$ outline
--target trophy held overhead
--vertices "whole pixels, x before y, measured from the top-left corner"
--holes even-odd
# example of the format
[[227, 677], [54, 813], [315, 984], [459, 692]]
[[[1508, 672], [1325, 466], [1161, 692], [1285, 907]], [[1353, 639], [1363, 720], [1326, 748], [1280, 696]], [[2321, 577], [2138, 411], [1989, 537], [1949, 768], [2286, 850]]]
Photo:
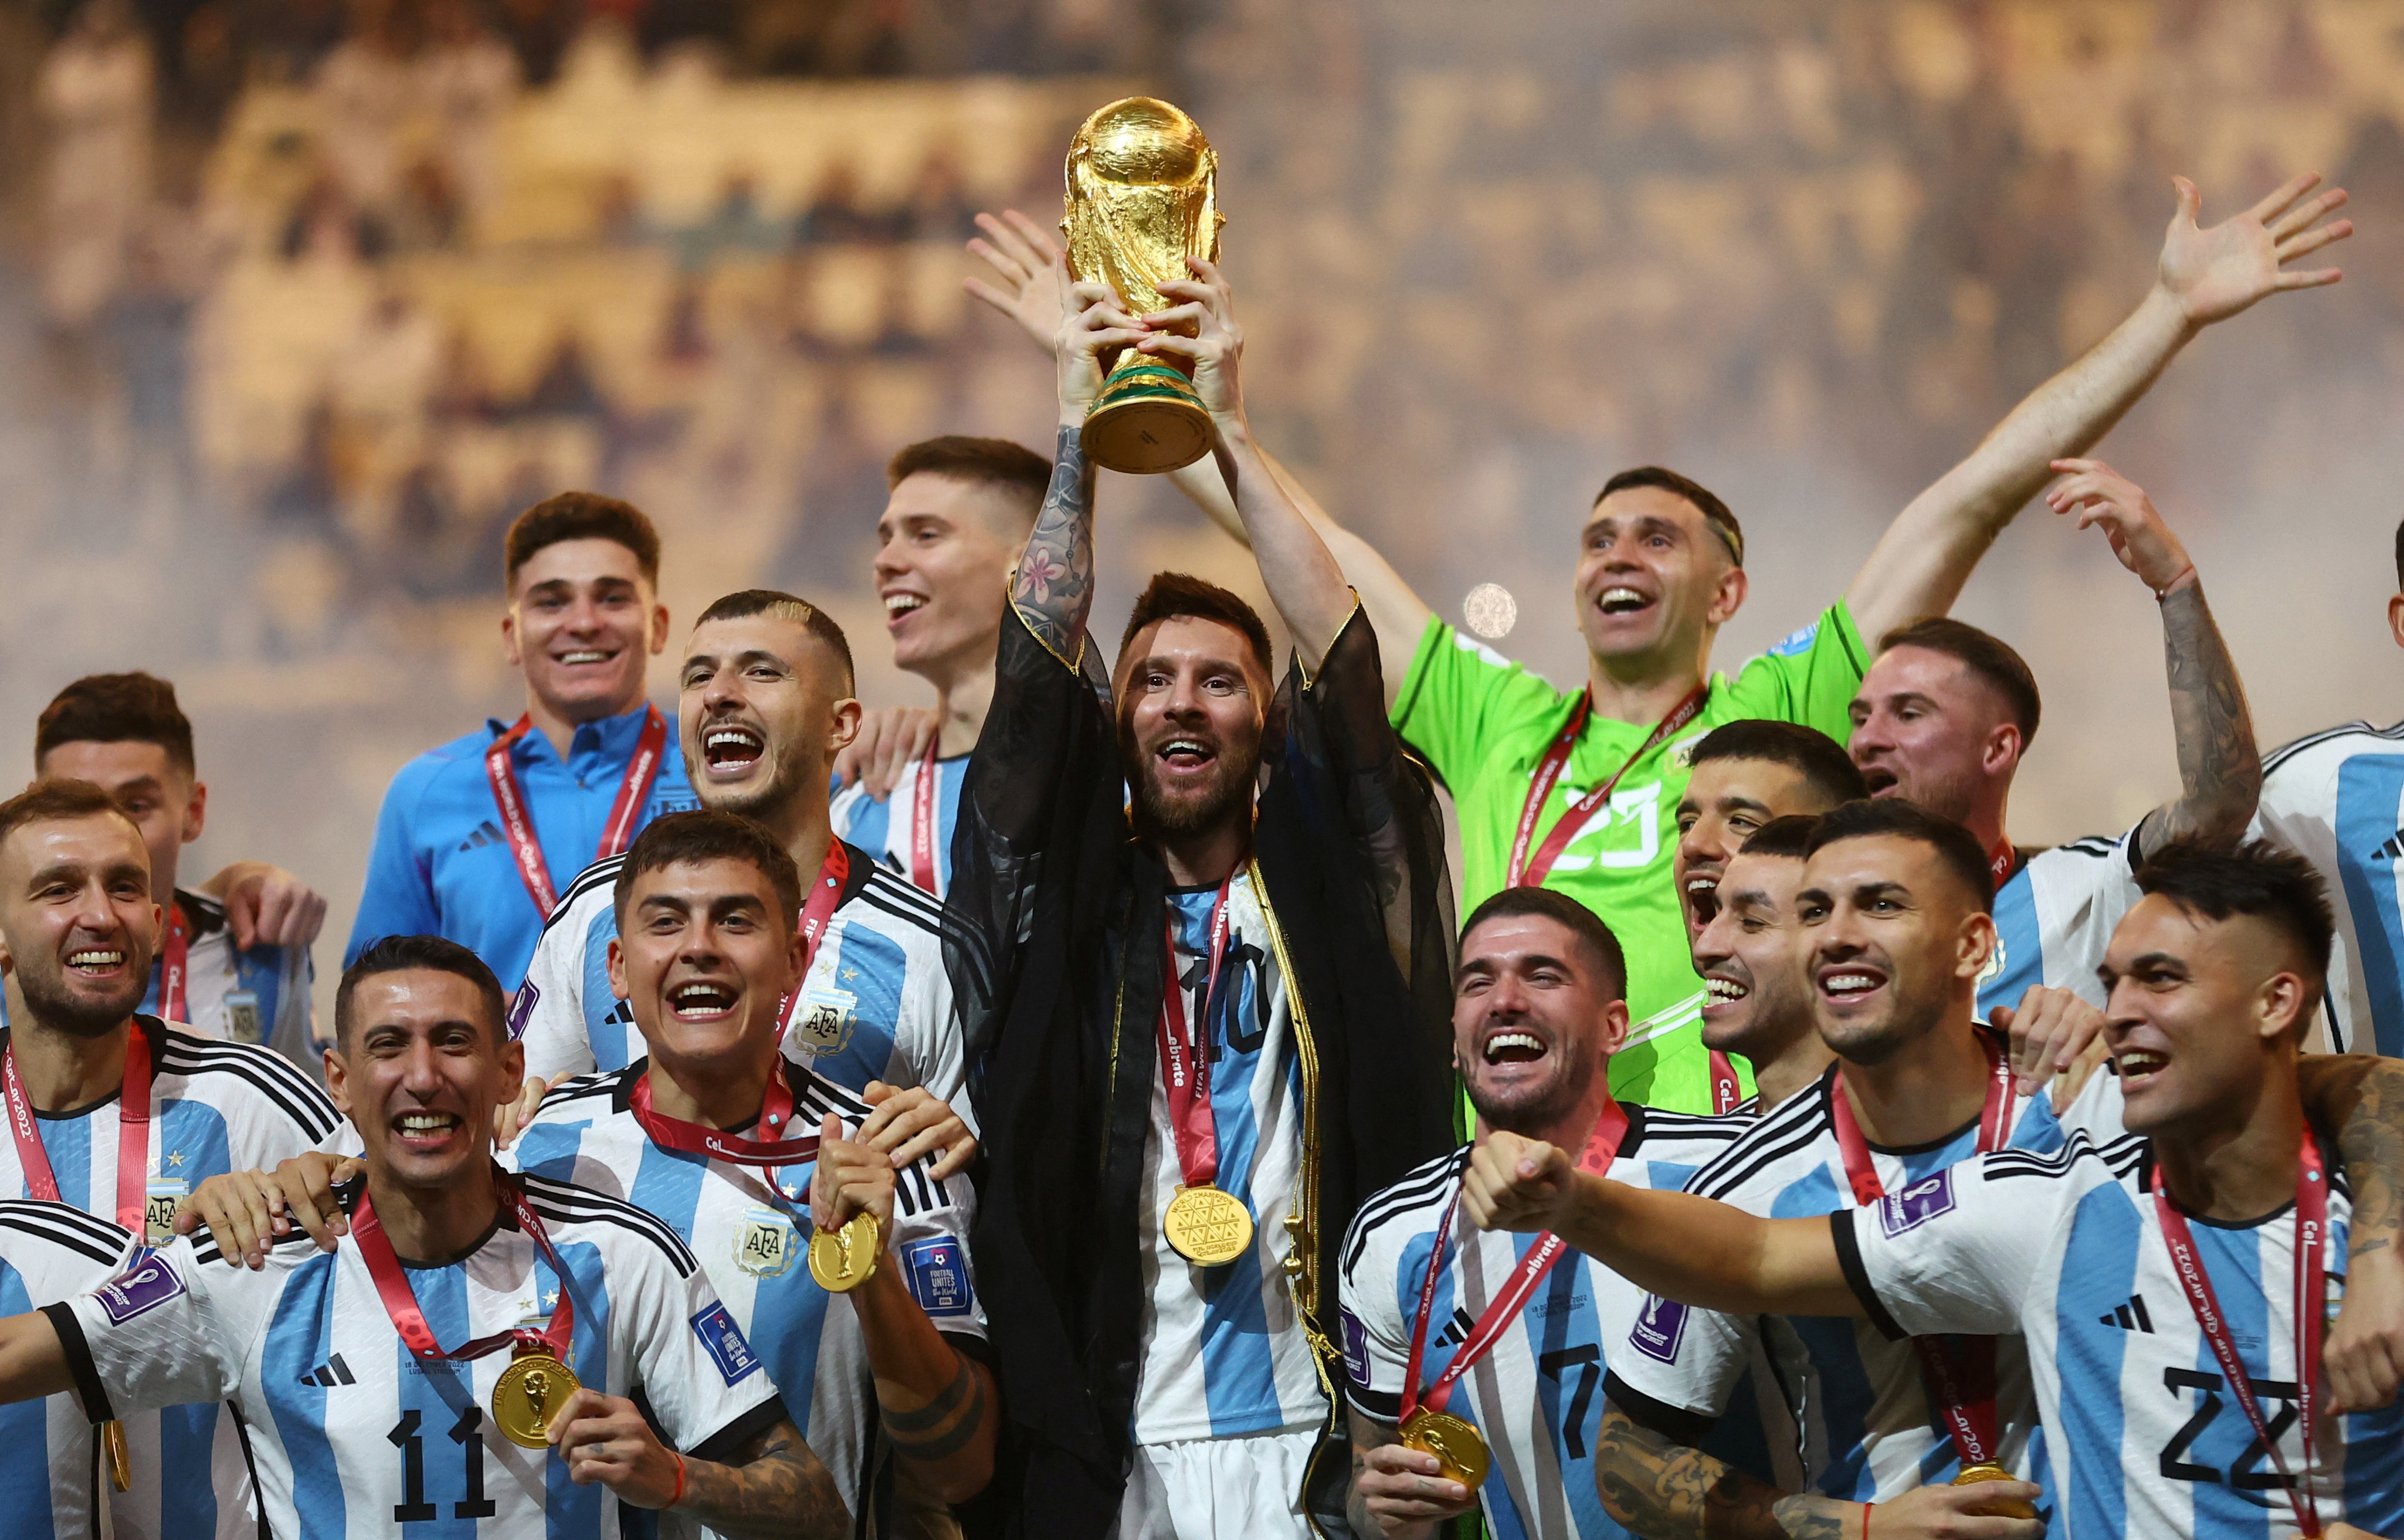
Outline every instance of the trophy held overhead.
[[[1072, 139], [1065, 166], [1065, 231], [1071, 271], [1078, 281], [1109, 283], [1130, 315], [1169, 308], [1157, 285], [1190, 278], [1187, 255], [1216, 260], [1223, 217], [1215, 206], [1215, 155], [1194, 119], [1167, 102], [1132, 96], [1105, 105], [1088, 118]], [[1131, 474], [1165, 473], [1191, 464], [1209, 450], [1213, 428], [1181, 362], [1123, 349], [1114, 359], [1080, 433], [1084, 455], [1097, 466]]]

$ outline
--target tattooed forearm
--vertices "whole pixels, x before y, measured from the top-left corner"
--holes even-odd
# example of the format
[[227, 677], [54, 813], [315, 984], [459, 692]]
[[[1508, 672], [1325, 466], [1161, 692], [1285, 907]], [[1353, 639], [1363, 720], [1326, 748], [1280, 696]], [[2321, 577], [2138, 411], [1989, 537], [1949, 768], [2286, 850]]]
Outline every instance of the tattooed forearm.
[[2198, 582], [2191, 582], [2160, 600], [2171, 702], [2183, 795], [2156, 812], [2144, 843], [2151, 847], [2190, 836], [2220, 848], [2234, 847], [2254, 815], [2263, 777], [2242, 682]]
[[1602, 1505], [1616, 1521], [1647, 1540], [1837, 1540], [1856, 1505], [1808, 1493], [1788, 1493], [1761, 1482], [1700, 1451], [1638, 1424], [1616, 1406], [1607, 1402], [1595, 1461], [1596, 1482]]
[[953, 1379], [925, 1407], [907, 1412], [886, 1407], [882, 1415], [886, 1429], [902, 1459], [921, 1463], [940, 1463], [958, 1453], [975, 1440], [985, 1425], [987, 1403], [985, 1374], [955, 1350], [957, 1367]]
[[851, 1533], [851, 1517], [830, 1475], [790, 1421], [779, 1421], [725, 1463], [691, 1460], [686, 1462], [686, 1494], [681, 1505], [711, 1529], [738, 1540], [837, 1540]]
[[2384, 1248], [2404, 1231], [2404, 1062], [2365, 1055], [2305, 1055], [2299, 1061], [2299, 1089], [2308, 1113], [2318, 1127], [2334, 1135], [2352, 1199], [2350, 1255]]
[[1360, 1540], [1383, 1540], [1382, 1529], [1368, 1510], [1361, 1480], [1366, 1467], [1366, 1447], [1359, 1441], [1359, 1415], [1354, 1413], [1356, 1427], [1351, 1463], [1351, 1476], [1348, 1494], [1347, 1512], [1351, 1528]]
[[1077, 427], [1063, 426], [1058, 429], [1055, 470], [1035, 526], [1030, 534], [1013, 580], [1012, 600], [1035, 634], [1063, 658], [1073, 658], [1094, 595], [1092, 528], [1096, 472], [1083, 455]]

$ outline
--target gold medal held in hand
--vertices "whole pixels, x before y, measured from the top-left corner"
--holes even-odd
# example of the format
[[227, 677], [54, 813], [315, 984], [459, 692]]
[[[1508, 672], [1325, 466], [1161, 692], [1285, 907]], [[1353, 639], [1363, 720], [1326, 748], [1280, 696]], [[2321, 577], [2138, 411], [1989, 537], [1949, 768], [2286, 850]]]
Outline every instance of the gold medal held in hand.
[[491, 1404], [495, 1423], [511, 1442], [528, 1449], [544, 1449], [550, 1421], [580, 1386], [577, 1377], [564, 1363], [545, 1351], [521, 1353], [503, 1371], [496, 1384]]
[[868, 1281], [875, 1271], [881, 1246], [881, 1226], [874, 1214], [863, 1210], [844, 1225], [832, 1230], [819, 1229], [813, 1233], [807, 1252], [809, 1272], [822, 1289], [834, 1293], [848, 1292]]
[[[1997, 1481], [2013, 1481], [2020, 1479], [1992, 1462], [1964, 1465], [1950, 1485], [1966, 1486]], [[1986, 1505], [1970, 1511], [1989, 1516], [2033, 1519], [2038, 1517], [2034, 1505], [2022, 1500], [2009, 1500], [1998, 1498]]]
[[1461, 1483], [1475, 1493], [1488, 1475], [1491, 1458], [1485, 1439], [1472, 1424], [1452, 1415], [1419, 1407], [1402, 1424], [1401, 1436], [1405, 1447], [1432, 1455], [1438, 1461], [1442, 1477]]
[[1207, 1267], [1223, 1266], [1248, 1253], [1253, 1243], [1253, 1221], [1239, 1198], [1208, 1183], [1179, 1187], [1163, 1216], [1163, 1231], [1174, 1250], [1192, 1263]]

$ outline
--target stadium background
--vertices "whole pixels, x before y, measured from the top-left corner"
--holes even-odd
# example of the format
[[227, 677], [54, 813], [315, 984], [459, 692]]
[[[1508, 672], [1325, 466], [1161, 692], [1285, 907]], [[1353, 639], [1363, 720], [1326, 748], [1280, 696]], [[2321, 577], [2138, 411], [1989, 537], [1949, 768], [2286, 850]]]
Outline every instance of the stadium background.
[[[567, 484], [627, 495], [661, 525], [676, 632], [718, 592], [765, 581], [819, 599], [851, 629], [871, 703], [921, 702], [925, 689], [891, 670], [867, 572], [887, 455], [939, 430], [1049, 441], [1049, 367], [1013, 329], [958, 292], [969, 213], [1008, 203], [1054, 218], [1068, 133], [1092, 105], [1139, 90], [1186, 105], [1220, 148], [1226, 254], [1248, 323], [1248, 388], [1263, 439], [1454, 620], [1473, 585], [1496, 582], [1518, 599], [1504, 650], [1565, 680], [1583, 666], [1562, 595], [1572, 534], [1604, 475], [1645, 459], [1673, 463], [1723, 493], [1748, 526], [1754, 594], [1719, 649], [1730, 667], [1826, 604], [1896, 509], [2042, 378], [2109, 329], [2147, 283], [2176, 170], [2198, 178], [2215, 221], [2299, 169], [2320, 169], [2355, 193], [2338, 290], [2280, 299], [2201, 339], [2105, 446], [2187, 539], [2246, 678], [2264, 747], [2348, 717], [2395, 718], [2404, 667], [2384, 625], [2404, 441], [2404, 0], [142, 0], [79, 20], [52, 0], [0, 0], [0, 766], [29, 766], [34, 713], [74, 675], [138, 665], [173, 678], [197, 726], [212, 818], [188, 871], [254, 854], [302, 871], [335, 901], [318, 961], [327, 1002], [383, 786], [411, 754], [521, 706], [497, 642], [498, 533], [524, 504]], [[2036, 511], [2002, 540], [1959, 607], [2030, 657], [2048, 707], [2014, 806], [2023, 842], [2119, 828], [2175, 789], [2154, 608], [2103, 545]], [[1258, 591], [1246, 561], [1164, 486], [1115, 481], [1103, 491], [1104, 628], [1152, 568], [1184, 567]]]

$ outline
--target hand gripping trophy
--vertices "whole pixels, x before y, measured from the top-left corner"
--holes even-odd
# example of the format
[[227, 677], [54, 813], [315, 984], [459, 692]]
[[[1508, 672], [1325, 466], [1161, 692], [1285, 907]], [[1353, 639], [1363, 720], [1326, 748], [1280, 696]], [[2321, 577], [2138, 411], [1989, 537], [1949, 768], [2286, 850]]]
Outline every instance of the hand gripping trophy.
[[[1071, 271], [1078, 281], [1108, 283], [1130, 316], [1170, 308], [1156, 285], [1189, 278], [1188, 254], [1216, 260], [1221, 217], [1215, 205], [1215, 155], [1193, 119], [1167, 102], [1132, 96], [1105, 105], [1085, 120], [1072, 140], [1066, 161], [1065, 231]], [[1161, 473], [1191, 464], [1209, 449], [1213, 429], [1182, 362], [1124, 349], [1108, 363], [1108, 376], [1085, 420], [1080, 439], [1086, 456], [1100, 467], [1129, 473]]]

